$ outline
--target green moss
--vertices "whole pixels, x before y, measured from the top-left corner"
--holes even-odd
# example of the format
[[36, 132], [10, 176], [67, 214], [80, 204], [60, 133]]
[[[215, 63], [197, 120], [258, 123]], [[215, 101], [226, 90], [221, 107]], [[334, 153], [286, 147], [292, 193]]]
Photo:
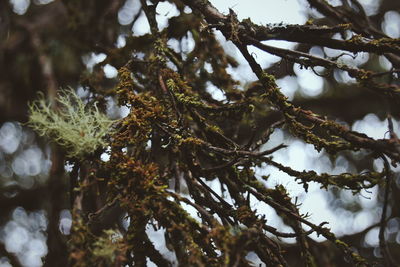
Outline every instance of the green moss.
[[178, 102], [186, 106], [196, 107], [208, 109], [211, 108], [211, 107], [203, 102], [195, 95], [194, 94], [190, 95], [184, 93], [183, 91], [186, 91], [190, 89], [185, 85], [184, 87], [180, 86], [171, 78], [169, 79], [168, 79], [166, 83], [168, 88], [173, 94]]

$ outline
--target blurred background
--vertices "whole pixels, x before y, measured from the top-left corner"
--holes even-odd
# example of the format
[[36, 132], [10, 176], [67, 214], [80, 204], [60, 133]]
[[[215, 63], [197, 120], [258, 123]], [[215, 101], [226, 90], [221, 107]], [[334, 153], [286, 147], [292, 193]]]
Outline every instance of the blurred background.
[[[0, 266], [42, 266], [44, 261], [48, 267], [67, 262], [66, 242], [71, 226], [68, 174], [71, 168], [53, 146], [26, 127], [28, 103], [37, 97], [38, 92], [42, 92], [51, 99], [60, 88], [73, 87], [82, 98], [91, 98], [95, 92], [101, 92], [105, 97], [97, 99], [109, 116], [114, 119], [126, 116], [129, 108], [117, 106], [112, 96], [106, 92], [117, 83], [117, 70], [133, 55], [140, 57], [142, 47], [148, 45], [147, 35], [151, 30], [138, 0], [88, 0], [84, 1], [20, 0], [0, 0]], [[356, 86], [355, 80], [339, 69], [323, 76], [324, 68], [306, 69], [251, 47], [251, 51], [263, 68], [275, 75], [283, 93], [297, 105], [334, 119], [352, 129], [378, 139], [388, 137], [387, 113], [393, 113], [395, 132], [399, 133], [399, 103], [393, 103], [363, 88]], [[255, 170], [257, 176], [270, 175], [267, 186], [284, 185], [292, 197], [297, 197], [302, 204], [300, 210], [311, 215], [311, 221], [318, 223], [328, 221], [332, 231], [351, 244], [357, 244], [357, 251], [368, 258], [381, 257], [378, 241], [378, 227], [382, 206], [383, 191], [376, 187], [356, 195], [334, 187], [322, 191], [319, 184], [311, 185], [308, 193], [290, 177], [272, 167], [263, 165]], [[317, 152], [312, 146], [292, 137], [283, 130], [277, 129], [264, 149], [271, 148], [283, 142], [290, 148], [274, 153], [274, 160], [298, 170], [311, 170], [336, 174], [345, 172], [382, 171], [382, 160], [364, 160], [369, 153], [365, 151], [342, 153], [333, 158], [323, 151]], [[303, 24], [311, 18], [318, 24], [334, 24], [311, 8], [305, 0], [256, 0], [238, 1], [212, 0], [213, 4], [224, 14], [229, 14], [229, 7], [236, 12], [240, 20], [250, 17], [255, 24]], [[172, 0], [157, 4], [157, 26], [170, 32], [169, 46], [178, 53], [187, 54], [194, 48], [193, 34], [183, 26], [190, 19], [191, 10], [179, 8]], [[359, 0], [373, 23], [391, 38], [400, 38], [400, 2], [391, 0]], [[392, 252], [400, 252], [400, 193], [400, 168], [397, 168], [385, 236]], [[238, 50], [219, 33], [214, 32], [226, 52], [240, 63], [237, 67], [228, 66], [227, 71], [246, 89], [256, 78]], [[343, 63], [380, 72], [389, 71], [394, 67], [384, 56], [360, 53], [341, 57]], [[302, 51], [324, 57], [336, 57], [345, 51], [281, 41], [266, 41], [269, 45]], [[267, 215], [269, 224], [285, 232], [287, 228], [271, 207], [253, 201], [253, 208]], [[210, 82], [206, 89], [214, 99], [223, 101], [226, 95]], [[208, 181], [209, 185], [218, 192], [218, 181]], [[343, 5], [341, 0], [328, 0], [334, 6]], [[324, 238], [313, 235], [313, 240], [324, 243]], [[385, 77], [398, 84], [398, 76]], [[291, 244], [296, 240], [288, 238], [281, 241]], [[205, 65], [205, 71], [212, 71], [211, 65]]]

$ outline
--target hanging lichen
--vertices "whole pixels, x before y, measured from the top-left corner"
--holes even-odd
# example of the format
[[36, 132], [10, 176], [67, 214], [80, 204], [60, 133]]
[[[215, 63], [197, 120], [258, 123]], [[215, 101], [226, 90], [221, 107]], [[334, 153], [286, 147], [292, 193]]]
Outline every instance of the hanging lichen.
[[71, 89], [67, 89], [60, 93], [55, 100], [55, 108], [45, 100], [43, 96], [39, 96], [39, 99], [33, 102], [29, 106], [29, 118], [28, 125], [40, 135], [45, 136], [62, 146], [65, 150], [68, 157], [82, 157], [94, 152], [97, 148], [105, 146], [106, 142], [104, 138], [106, 134], [110, 134], [110, 128], [114, 121], [110, 119], [98, 110], [96, 104], [90, 107], [86, 106], [76, 93]]

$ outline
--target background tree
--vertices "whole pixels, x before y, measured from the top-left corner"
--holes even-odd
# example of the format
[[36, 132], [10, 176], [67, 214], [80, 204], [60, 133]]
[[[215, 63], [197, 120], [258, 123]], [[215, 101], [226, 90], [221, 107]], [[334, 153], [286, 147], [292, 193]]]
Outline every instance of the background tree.
[[[224, 15], [206, 0], [137, 1], [121, 0], [53, 1], [39, 0], [30, 5], [28, 1], [0, 1], [0, 113], [1, 225], [1, 263], [16, 266], [56, 265], [91, 266], [144, 266], [152, 262], [158, 266], [248, 266], [261, 263], [271, 266], [394, 266], [399, 262], [398, 165], [400, 161], [399, 141], [397, 136], [399, 104], [398, 76], [400, 61], [400, 43], [389, 22], [399, 16], [399, 2], [382, 0], [373, 12], [357, 0], [328, 1], [310, 0], [303, 2], [309, 8], [309, 19], [304, 25], [256, 24], [249, 19], [239, 20], [234, 9]], [[285, 173], [302, 186], [306, 196], [311, 188], [329, 192], [332, 208], [352, 216], [363, 211], [359, 196], [376, 200], [367, 225], [361, 230], [335, 235], [328, 221], [313, 222], [312, 215], [301, 213], [301, 204], [270, 168]], [[304, 170], [275, 159], [279, 153], [288, 153], [298, 140], [312, 146], [325, 161], [325, 166]], [[277, 85], [288, 76], [300, 77], [300, 69], [311, 70], [323, 79], [323, 92], [311, 98], [299, 90], [290, 99], [284, 94], [285, 84]], [[239, 68], [238, 58], [231, 55], [221, 39], [233, 44], [255, 76], [252, 83], [242, 83], [235, 69]], [[373, 119], [385, 120], [386, 135], [374, 139], [355, 129], [362, 118], [372, 124]], [[260, 65], [252, 47], [281, 58], [279, 62], [265, 68]], [[168, 3], [176, 7], [177, 13], [164, 25], [157, 8]], [[296, 43], [295, 50], [271, 46], [268, 40], [280, 40]], [[150, 32], [140, 35], [135, 34], [135, 23], [146, 19]], [[270, 226], [274, 216], [283, 220], [280, 229]], [[341, 172], [324, 172], [333, 165], [338, 166]], [[270, 207], [275, 213], [266, 213], [256, 207]], [[282, 143], [277, 143], [273, 132], [282, 134]], [[311, 238], [312, 233], [324, 237], [324, 242]], [[37, 139], [27, 125], [44, 137]], [[354, 194], [354, 198], [343, 200], [347, 192]], [[377, 232], [377, 242], [367, 242]], [[362, 53], [366, 59], [361, 62], [357, 56]], [[117, 68], [119, 77], [111, 75]], [[48, 100], [38, 95], [42, 91]], [[271, 179], [279, 183], [271, 186]]]

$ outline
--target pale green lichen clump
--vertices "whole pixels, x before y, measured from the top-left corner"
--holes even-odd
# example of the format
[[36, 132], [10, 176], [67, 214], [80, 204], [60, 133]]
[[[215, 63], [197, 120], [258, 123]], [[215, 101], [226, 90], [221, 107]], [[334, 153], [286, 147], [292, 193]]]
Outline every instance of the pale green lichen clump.
[[100, 237], [94, 242], [94, 246], [93, 253], [95, 256], [103, 258], [107, 263], [111, 265], [111, 263], [115, 262], [117, 256], [122, 257], [122, 255], [118, 255], [120, 251], [124, 251], [125, 246], [123, 242], [122, 234], [118, 230], [116, 231], [112, 229], [107, 229], [109, 230], [104, 230], [104, 234]]
[[28, 125], [36, 131], [41, 136], [46, 136], [60, 145], [64, 148], [68, 157], [76, 157], [80, 158], [93, 152], [98, 148], [106, 145], [104, 137], [110, 130], [110, 128], [114, 121], [110, 119], [99, 111], [96, 105], [92, 107], [88, 108], [72, 89], [68, 89], [59, 94], [56, 99], [57, 110], [51, 108], [51, 104], [46, 101], [43, 96], [29, 105], [29, 116]]

